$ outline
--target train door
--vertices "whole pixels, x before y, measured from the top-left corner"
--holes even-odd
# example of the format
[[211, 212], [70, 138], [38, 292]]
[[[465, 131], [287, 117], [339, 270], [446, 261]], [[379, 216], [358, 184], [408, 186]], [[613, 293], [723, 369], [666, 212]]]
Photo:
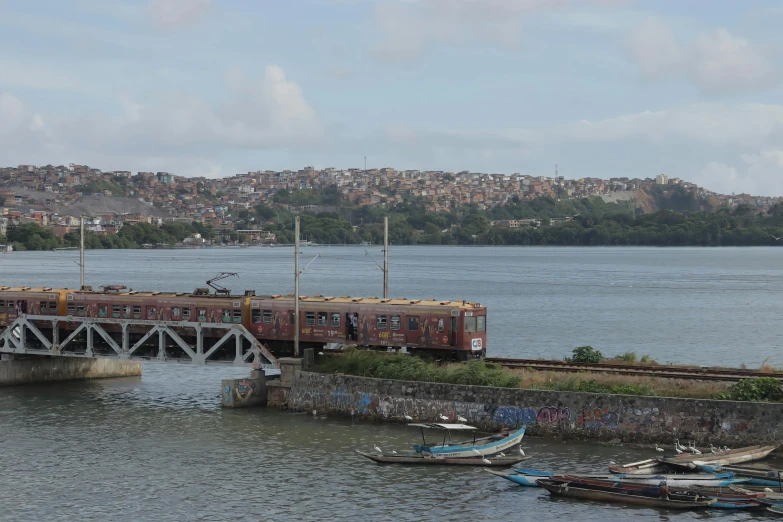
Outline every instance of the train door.
[[421, 336], [420, 329], [420, 323], [419, 316], [414, 316], [408, 315], [407, 320], [406, 343], [409, 344], [418, 344], [419, 338]]
[[451, 317], [450, 326], [450, 346], [457, 346], [457, 317]]
[[[288, 332], [287, 335], [292, 341], [295, 336], [295, 314], [294, 310], [288, 310], [288, 326], [286, 330]], [[302, 325], [300, 324], [300, 330]]]

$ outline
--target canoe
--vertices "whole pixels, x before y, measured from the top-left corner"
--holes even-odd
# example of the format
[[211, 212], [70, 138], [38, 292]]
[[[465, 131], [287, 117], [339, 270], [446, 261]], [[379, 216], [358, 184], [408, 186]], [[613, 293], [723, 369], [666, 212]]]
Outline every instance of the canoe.
[[721, 466], [737, 464], [763, 459], [779, 447], [778, 443], [769, 445], [759, 445], [699, 455], [695, 454], [681, 455], [674, 457], [660, 457], [656, 460], [662, 464], [673, 469], [687, 471], [699, 469], [700, 466]]
[[723, 472], [721, 471], [731, 472], [740, 477], [750, 478], [749, 485], [766, 486], [772, 488], [783, 489], [783, 470], [757, 468], [736, 466], [721, 466], [707, 465], [705, 466], [700, 466], [700, 470], [707, 472]]
[[520, 456], [490, 457], [485, 463], [485, 458], [475, 456], [466, 458], [457, 458], [435, 457], [427, 456], [419, 454], [401, 455], [386, 455], [378, 453], [368, 453], [357, 450], [355, 450], [357, 454], [379, 463], [392, 464], [421, 465], [441, 465], [464, 466], [480, 466], [505, 467], [512, 466], [531, 457]]
[[[568, 476], [583, 479], [604, 481], [623, 484], [640, 484], [656, 486], [665, 481], [669, 487], [688, 487], [697, 485], [701, 486], [726, 487], [732, 484], [741, 484], [749, 482], [750, 478], [739, 478], [730, 473], [720, 474], [634, 475], [588, 474], [568, 474]], [[490, 473], [522, 486], [533, 487], [540, 487], [537, 480], [550, 478], [557, 476], [565, 476], [561, 473], [556, 473], [525, 468], [517, 468], [517, 469], [500, 471], [484, 470]]]
[[[503, 437], [492, 437], [496, 440], [481, 439], [470, 442], [465, 442], [457, 444], [448, 444], [432, 445], [426, 444], [413, 446], [416, 452], [426, 456], [449, 458], [469, 458], [495, 455], [514, 447], [520, 444], [527, 428], [523, 427], [518, 430]], [[410, 426], [423, 428], [435, 428], [444, 429], [448, 431], [455, 429], [465, 429], [457, 427], [462, 425], [438, 424], [410, 424]]]
[[661, 488], [636, 485], [622, 485], [604, 481], [587, 481], [572, 477], [565, 476], [548, 479], [539, 479], [538, 483], [551, 494], [565, 497], [627, 504], [661, 508], [666, 509], [688, 509], [706, 507], [715, 503], [715, 499], [708, 498], [692, 492], [680, 493], [669, 493], [666, 499], [662, 494]]
[[777, 505], [774, 505], [767, 507], [767, 512], [769, 512], [780, 515], [783, 515], [783, 506]]

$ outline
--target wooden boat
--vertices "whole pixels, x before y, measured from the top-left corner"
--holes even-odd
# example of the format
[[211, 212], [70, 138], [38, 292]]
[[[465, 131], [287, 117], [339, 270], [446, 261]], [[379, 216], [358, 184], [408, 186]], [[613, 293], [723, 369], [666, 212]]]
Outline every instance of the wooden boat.
[[[525, 426], [512, 433], [507, 430], [495, 435], [478, 439], [474, 437], [471, 441], [455, 443], [451, 441], [451, 432], [476, 430], [475, 427], [462, 424], [426, 423], [428, 424], [408, 424], [412, 427], [417, 427], [421, 429], [423, 445], [414, 445], [414, 451], [425, 456], [433, 456], [445, 458], [467, 458], [489, 456], [501, 453], [510, 449], [520, 444], [526, 430]], [[443, 443], [433, 445], [426, 442], [425, 437], [425, 430], [433, 429], [445, 430]]]
[[478, 466], [506, 467], [514, 465], [530, 457], [520, 455], [501, 457], [492, 457], [488, 458], [475, 456], [466, 458], [452, 458], [432, 456], [426, 456], [421, 454], [399, 455], [386, 455], [379, 453], [368, 453], [357, 450], [354, 450], [360, 455], [376, 462], [387, 464], [426, 465]]
[[651, 486], [624, 484], [608, 481], [595, 481], [579, 479], [575, 477], [564, 476], [547, 479], [541, 479], [537, 482], [551, 494], [565, 497], [608, 502], [612, 502], [668, 509], [688, 509], [706, 507], [717, 501], [693, 492], [667, 492], [666, 488]]
[[709, 465], [714, 466], [721, 466], [737, 464], [763, 459], [779, 447], [779, 444], [772, 444], [768, 445], [759, 445], [705, 454], [685, 454], [674, 457], [658, 457], [658, 462], [672, 469], [687, 471], [696, 470], [701, 466]]
[[[692, 474], [644, 475], [638, 474], [632, 475], [590, 474], [567, 474], [569, 476], [581, 479], [605, 481], [616, 483], [622, 483], [641, 484], [657, 486], [664, 482], [670, 487], [688, 487], [698, 485], [702, 486], [725, 487], [734, 484], [740, 484], [749, 482], [750, 478], [737, 478], [731, 472], [718, 474]], [[551, 478], [555, 476], [565, 476], [562, 474], [525, 468], [518, 468], [513, 470], [496, 471], [487, 469], [485, 471], [520, 485], [530, 487], [539, 487], [538, 480]]]
[[767, 512], [770, 512], [779, 515], [783, 515], [783, 506], [781, 505], [773, 505], [767, 507]]
[[[666, 473], [667, 468], [684, 471], [693, 471], [698, 469], [697, 461], [703, 465], [723, 465], [738, 464], [763, 459], [780, 445], [765, 445], [763, 446], [754, 446], [698, 455], [691, 453], [652, 458], [617, 466], [609, 466], [609, 472], [620, 474], [653, 474]], [[720, 464], [723, 460], [726, 463]]]

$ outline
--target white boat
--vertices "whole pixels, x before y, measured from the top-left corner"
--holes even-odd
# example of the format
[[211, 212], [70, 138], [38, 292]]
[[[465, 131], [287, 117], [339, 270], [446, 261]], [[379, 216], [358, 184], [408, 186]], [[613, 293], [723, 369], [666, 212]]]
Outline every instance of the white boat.
[[[474, 427], [462, 424], [428, 423], [429, 424], [408, 424], [412, 427], [419, 427], [422, 431], [422, 445], [413, 445], [416, 452], [426, 456], [432, 456], [438, 458], [471, 458], [479, 456], [483, 457], [497, 454], [520, 444], [525, 432], [525, 426], [510, 434], [507, 429], [497, 435], [477, 439], [474, 434], [472, 441], [455, 443], [451, 441], [451, 432], [470, 431], [478, 430]], [[433, 445], [426, 442], [424, 433], [424, 429], [434, 429], [445, 430], [444, 438], [442, 443]]]
[[10, 245], [0, 245], [0, 253], [9, 253], [13, 251], [13, 246], [9, 244]]

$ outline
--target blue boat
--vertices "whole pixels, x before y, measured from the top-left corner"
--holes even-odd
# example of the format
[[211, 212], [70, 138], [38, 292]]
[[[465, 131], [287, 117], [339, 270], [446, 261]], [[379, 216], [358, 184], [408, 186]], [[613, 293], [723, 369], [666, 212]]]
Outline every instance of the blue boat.
[[[567, 474], [573, 477], [590, 480], [598, 480], [622, 484], [638, 484], [656, 486], [664, 482], [671, 487], [689, 487], [693, 486], [710, 487], [726, 487], [732, 484], [749, 483], [749, 478], [736, 478], [732, 472], [717, 474], [664, 474], [648, 475], [632, 474], [628, 475], [616, 474]], [[541, 479], [549, 479], [556, 476], [563, 476], [564, 474], [525, 468], [518, 468], [511, 470], [498, 471], [485, 469], [485, 471], [520, 485], [528, 487], [541, 487], [537, 482]]]
[[[476, 439], [475, 433], [472, 440], [463, 442], [451, 442], [451, 432], [474, 431], [478, 428], [461, 424], [427, 423], [429, 424], [409, 424], [409, 426], [421, 428], [423, 445], [414, 445], [414, 450], [422, 455], [443, 458], [467, 458], [493, 456], [509, 450], [520, 444], [525, 432], [526, 426], [512, 433], [507, 429], [503, 430], [500, 434]], [[424, 429], [436, 429], [445, 431], [442, 443], [433, 445], [426, 442]]]

